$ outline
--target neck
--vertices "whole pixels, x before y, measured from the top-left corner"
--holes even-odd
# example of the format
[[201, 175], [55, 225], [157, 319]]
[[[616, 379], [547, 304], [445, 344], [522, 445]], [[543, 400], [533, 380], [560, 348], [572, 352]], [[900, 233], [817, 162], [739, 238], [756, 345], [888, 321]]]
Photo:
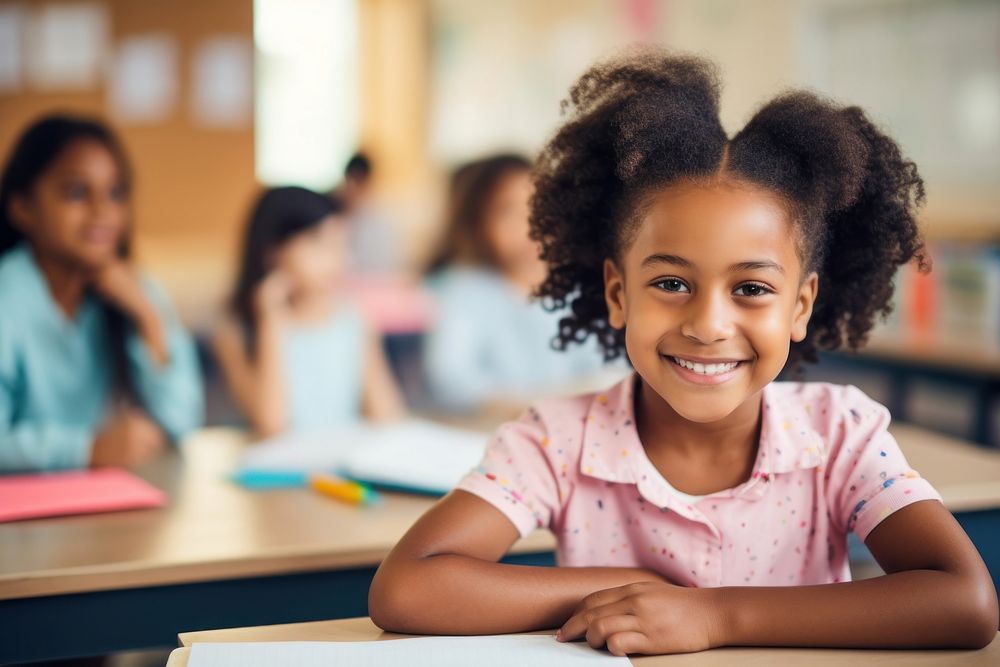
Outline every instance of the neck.
[[31, 250], [34, 260], [45, 280], [51, 295], [61, 311], [68, 317], [72, 318], [83, 301], [89, 278], [88, 272], [82, 268], [66, 262], [33, 246]]
[[330, 292], [323, 290], [309, 290], [295, 293], [291, 299], [291, 310], [296, 319], [307, 322], [320, 319], [328, 315], [333, 305], [334, 297]]
[[692, 422], [679, 414], [639, 377], [635, 401], [636, 426], [643, 446], [649, 452], [669, 450], [679, 457], [715, 463], [739, 460], [748, 461], [751, 466], [755, 458], [760, 431], [760, 416], [761, 392], [750, 398], [722, 420], [709, 423]]

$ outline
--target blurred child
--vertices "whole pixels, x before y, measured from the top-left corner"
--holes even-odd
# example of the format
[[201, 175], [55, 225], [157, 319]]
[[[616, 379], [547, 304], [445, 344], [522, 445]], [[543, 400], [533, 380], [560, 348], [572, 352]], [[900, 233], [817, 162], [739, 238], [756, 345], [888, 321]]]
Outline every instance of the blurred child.
[[438, 318], [425, 343], [425, 374], [436, 404], [454, 410], [523, 407], [537, 394], [561, 388], [601, 369], [601, 354], [593, 347], [557, 353], [550, 345], [562, 314], [550, 312], [531, 299], [532, 290], [544, 280], [546, 272], [537, 243], [529, 238], [529, 203], [533, 190], [529, 162], [519, 155], [498, 155], [462, 166], [452, 177], [448, 229], [442, 249], [431, 264], [429, 283], [438, 298]]
[[342, 201], [349, 224], [348, 244], [352, 272], [363, 275], [382, 275], [399, 273], [401, 255], [391, 219], [386, 216], [373, 193], [373, 165], [368, 156], [361, 152], [353, 154], [344, 169], [344, 181], [334, 196]]
[[109, 129], [99, 122], [70, 116], [50, 116], [35, 123], [18, 139], [0, 181], [0, 358], [0, 471], [15, 471], [139, 464], [201, 424], [203, 401], [195, 349], [162, 291], [128, 264], [130, 175], [123, 150]]
[[378, 422], [402, 416], [402, 401], [383, 352], [380, 337], [368, 329], [356, 305], [337, 295], [347, 258], [347, 229], [340, 202], [299, 187], [284, 187], [266, 191], [256, 204], [247, 227], [239, 273], [230, 306], [232, 316], [218, 331], [213, 344], [230, 391], [254, 430], [264, 437], [287, 431], [313, 431], [330, 429], [357, 419], [362, 414]]

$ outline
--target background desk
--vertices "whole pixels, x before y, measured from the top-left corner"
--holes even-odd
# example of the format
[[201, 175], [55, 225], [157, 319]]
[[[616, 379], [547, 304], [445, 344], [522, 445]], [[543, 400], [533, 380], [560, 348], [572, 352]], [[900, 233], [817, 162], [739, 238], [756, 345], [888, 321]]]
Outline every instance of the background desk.
[[[375, 507], [356, 508], [302, 489], [250, 493], [226, 481], [244, 445], [244, 436], [230, 430], [206, 430], [187, 441], [181, 454], [171, 454], [139, 471], [140, 475], [168, 492], [171, 502], [166, 508], [0, 524], [0, 663], [98, 654], [136, 648], [175, 646], [176, 634], [182, 630], [348, 617], [367, 614], [367, 589], [378, 563], [433, 500], [425, 497], [389, 494]], [[511, 562], [551, 564], [554, 539], [544, 531], [518, 543]]]
[[[774, 666], [826, 665], [840, 667], [847, 664], [856, 667], [876, 666], [883, 667], [893, 666], [906, 667], [939, 665], [943, 667], [994, 667], [1000, 663], [1000, 635], [987, 648], [977, 651], [901, 651], [802, 649], [727, 648], [685, 655], [642, 657], [633, 658], [632, 663], [639, 667], [741, 667], [749, 665]], [[195, 642], [298, 641], [363, 641], [401, 638], [406, 635], [384, 634], [367, 617], [342, 620], [252, 628], [246, 628], [181, 634], [180, 640], [183, 647], [189, 647]], [[191, 648], [179, 648], [172, 653], [167, 667], [186, 667]]]
[[[885, 403], [894, 419], [920, 422], [927, 418], [909, 399], [933, 386], [937, 395], [944, 391], [958, 399], [965, 408], [958, 413], [968, 415], [959, 419], [964, 425], [954, 432], [958, 435], [1000, 450], [1000, 340], [980, 341], [934, 335], [894, 334], [884, 332], [875, 336], [856, 354], [841, 352], [820, 354], [820, 364], [806, 369], [806, 379], [856, 383]], [[868, 386], [862, 377], [881, 378], [875, 383], [886, 388], [881, 392]]]

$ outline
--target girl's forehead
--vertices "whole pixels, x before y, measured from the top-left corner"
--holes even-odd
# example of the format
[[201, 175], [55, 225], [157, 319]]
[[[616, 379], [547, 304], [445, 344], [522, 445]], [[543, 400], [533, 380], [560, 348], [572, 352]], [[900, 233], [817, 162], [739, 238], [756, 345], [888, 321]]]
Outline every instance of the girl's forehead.
[[75, 174], [93, 176], [109, 176], [117, 179], [120, 171], [118, 161], [107, 146], [95, 139], [81, 138], [67, 145], [53, 162], [49, 171], [58, 174]]
[[686, 183], [669, 186], [655, 193], [647, 200], [628, 254], [641, 256], [639, 262], [649, 253], [666, 253], [683, 256], [694, 263], [715, 264], [746, 255], [766, 256], [775, 261], [790, 263], [797, 258], [795, 233], [787, 208], [778, 196], [765, 189], [740, 182], [724, 180], [705, 183]]

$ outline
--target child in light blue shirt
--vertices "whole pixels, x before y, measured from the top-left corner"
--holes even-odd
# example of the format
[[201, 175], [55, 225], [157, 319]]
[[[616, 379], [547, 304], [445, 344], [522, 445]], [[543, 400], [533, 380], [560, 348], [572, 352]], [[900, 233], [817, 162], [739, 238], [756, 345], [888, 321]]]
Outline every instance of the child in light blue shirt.
[[155, 455], [170, 441], [177, 441], [201, 423], [203, 407], [200, 375], [193, 343], [178, 321], [163, 292], [127, 264], [129, 227], [129, 175], [123, 151], [110, 131], [97, 121], [54, 115], [36, 122], [20, 139], [6, 165], [0, 184], [0, 345], [0, 472], [77, 468], [93, 465], [136, 465]]
[[401, 417], [406, 410], [382, 349], [382, 338], [366, 324], [358, 307], [344, 294], [343, 276], [347, 263], [347, 230], [342, 203], [298, 186], [272, 188], [261, 194], [247, 223], [240, 265], [227, 319], [219, 326], [214, 337], [214, 350], [233, 399], [258, 436], [268, 437], [285, 433], [328, 432], [360, 420], [387, 421]]
[[529, 204], [533, 189], [529, 162], [521, 156], [502, 154], [461, 166], [452, 179], [448, 228], [444, 244], [431, 265], [427, 282], [436, 298], [436, 322], [425, 338], [423, 357], [425, 376], [436, 407], [454, 411], [516, 412], [539, 394], [576, 389], [580, 382], [591, 382], [602, 369], [602, 355], [595, 344], [559, 351], [552, 347], [553, 334], [565, 312], [548, 310], [531, 296], [534, 289], [545, 277], [545, 264], [540, 260], [538, 243], [529, 237]]

